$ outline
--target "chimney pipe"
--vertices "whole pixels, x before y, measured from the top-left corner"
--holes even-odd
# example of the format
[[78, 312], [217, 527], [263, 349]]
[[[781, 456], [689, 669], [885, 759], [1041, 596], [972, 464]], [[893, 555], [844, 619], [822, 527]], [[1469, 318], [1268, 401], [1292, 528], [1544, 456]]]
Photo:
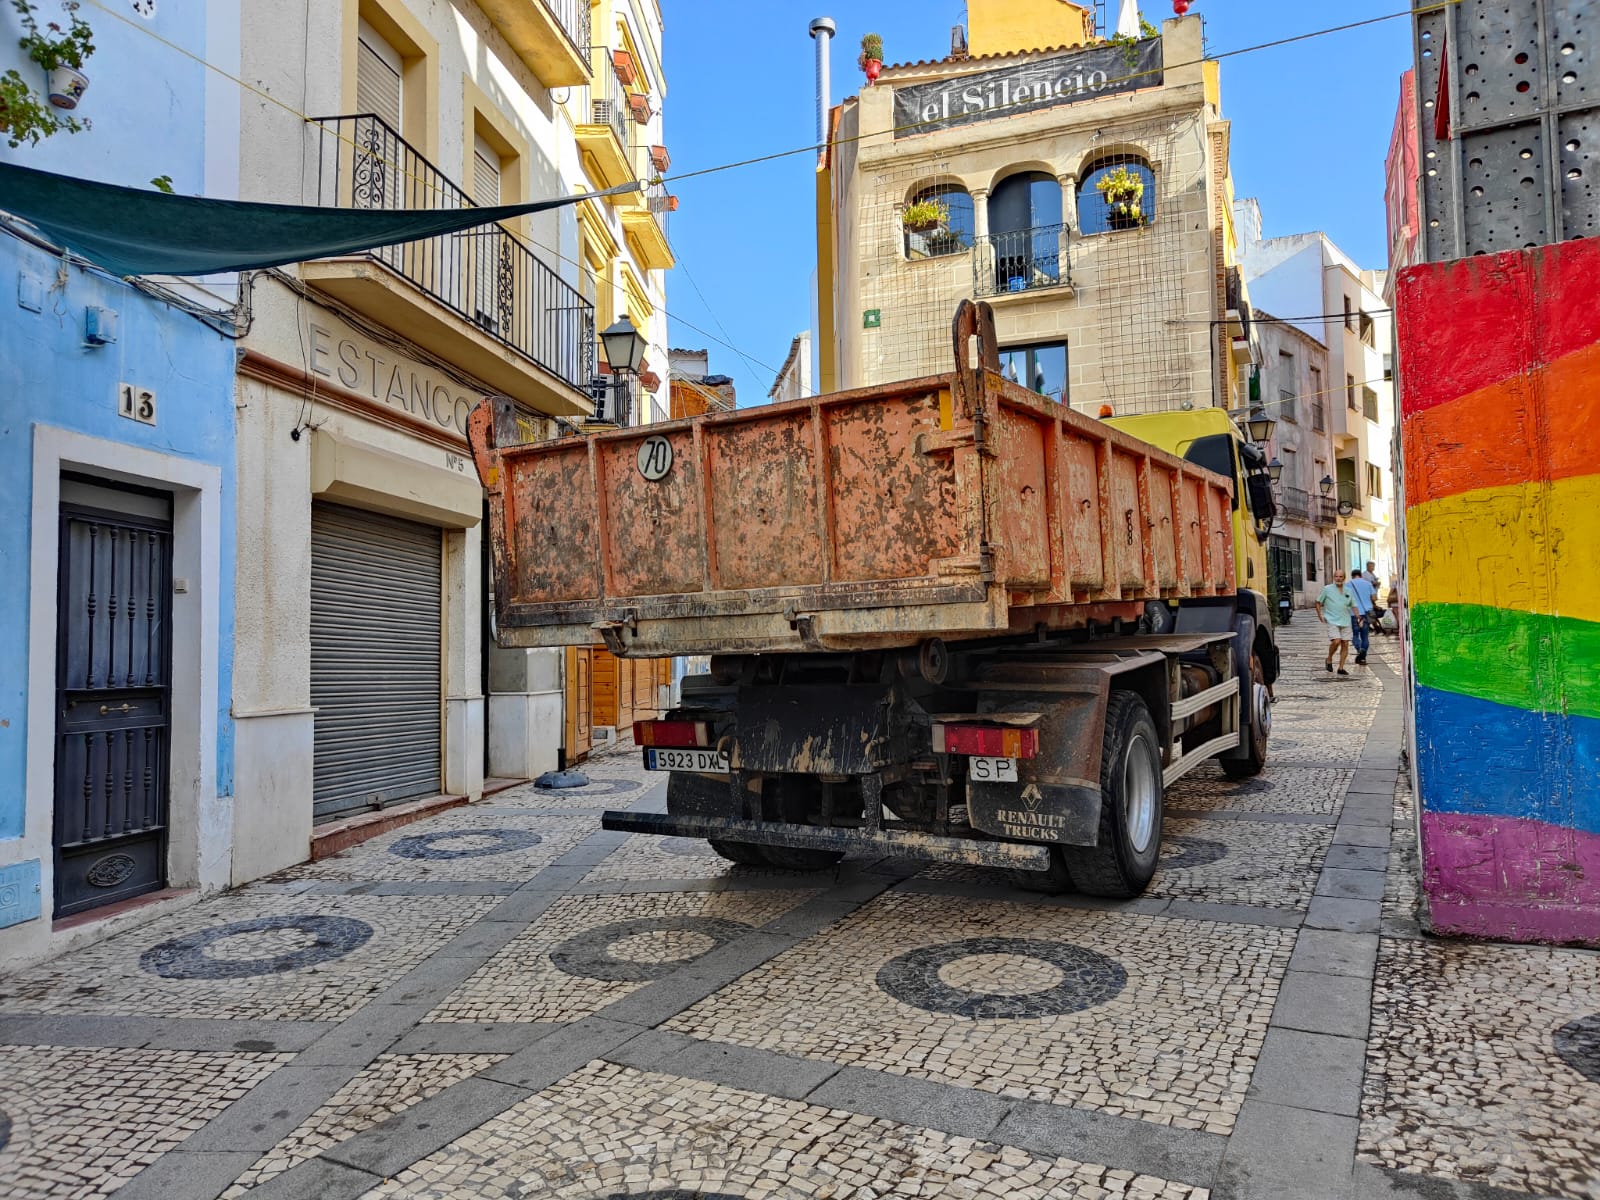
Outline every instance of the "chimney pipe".
[[809, 33], [816, 43], [816, 137], [819, 153], [825, 150], [827, 138], [827, 118], [831, 97], [829, 42], [836, 31], [836, 24], [831, 17], [818, 17], [810, 22]]

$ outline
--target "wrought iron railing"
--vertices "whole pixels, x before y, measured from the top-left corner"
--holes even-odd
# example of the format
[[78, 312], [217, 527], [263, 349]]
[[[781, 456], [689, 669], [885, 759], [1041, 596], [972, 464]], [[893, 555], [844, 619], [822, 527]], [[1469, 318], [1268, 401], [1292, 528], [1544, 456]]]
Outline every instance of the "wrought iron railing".
[[[366, 251], [364, 256], [377, 260], [505, 346], [576, 388], [586, 389], [594, 373], [595, 327], [593, 304], [500, 224], [488, 223], [458, 232]], [[379, 118], [367, 114], [320, 118], [319, 201], [322, 206], [367, 209], [459, 209], [476, 207], [470, 197]]]
[[1352, 512], [1360, 512], [1363, 507], [1363, 501], [1357, 484], [1353, 481], [1342, 480], [1337, 483], [1337, 502], [1342, 507], [1347, 507]]
[[1308, 492], [1302, 489], [1284, 486], [1281, 490], [1281, 507], [1283, 515], [1289, 518], [1305, 521], [1310, 519], [1310, 497]]
[[1326, 416], [1324, 403], [1321, 398], [1315, 398], [1311, 405], [1312, 425], [1313, 431], [1322, 432], [1326, 431]]
[[586, 56], [591, 43], [590, 36], [590, 0], [542, 0], [543, 5], [555, 18], [575, 48]]
[[1337, 500], [1331, 496], [1318, 496], [1312, 519], [1319, 526], [1331, 527], [1337, 523]]
[[1069, 228], [1065, 223], [1021, 230], [993, 233], [975, 239], [974, 268], [975, 295], [982, 296], [1057, 287], [1070, 283]]
[[609, 125], [625, 152], [629, 147], [629, 124], [631, 120], [627, 92], [613, 69], [608, 65], [603, 67], [598, 78], [594, 79], [590, 85], [591, 123], [597, 125]]

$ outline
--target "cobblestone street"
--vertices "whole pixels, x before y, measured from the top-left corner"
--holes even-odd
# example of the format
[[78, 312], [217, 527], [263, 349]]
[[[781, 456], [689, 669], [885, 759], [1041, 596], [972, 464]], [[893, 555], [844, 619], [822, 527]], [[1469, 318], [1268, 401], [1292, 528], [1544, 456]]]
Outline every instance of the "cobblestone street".
[[1164, 864], [1146, 897], [1122, 903], [1016, 892], [998, 872], [857, 860], [820, 875], [730, 866], [700, 843], [602, 832], [597, 816], [607, 806], [660, 811], [665, 791], [629, 751], [587, 763], [589, 787], [559, 794], [518, 787], [178, 912], [0, 982], [0, 1196], [185, 1200], [222, 1197], [974, 1197], [1039, 1198], [1600, 1197], [1600, 955], [1423, 939], [1415, 919], [1414, 813], [1399, 765], [1404, 705], [1393, 638], [1347, 679], [1324, 672], [1322, 627], [1304, 611], [1279, 633], [1286, 659], [1266, 774], [1234, 782], [1209, 766], [1169, 791]]

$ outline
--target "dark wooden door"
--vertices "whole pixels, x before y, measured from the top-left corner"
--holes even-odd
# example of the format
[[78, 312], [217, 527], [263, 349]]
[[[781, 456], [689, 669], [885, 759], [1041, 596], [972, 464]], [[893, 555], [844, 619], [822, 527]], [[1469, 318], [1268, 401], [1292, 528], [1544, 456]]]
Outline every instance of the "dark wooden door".
[[[64, 480], [60, 527], [56, 743], [54, 808], [55, 916], [65, 916], [164, 887], [169, 793], [172, 533], [167, 500], [130, 492], [124, 512], [117, 492], [99, 486], [70, 488]], [[67, 502], [72, 495], [93, 503]]]

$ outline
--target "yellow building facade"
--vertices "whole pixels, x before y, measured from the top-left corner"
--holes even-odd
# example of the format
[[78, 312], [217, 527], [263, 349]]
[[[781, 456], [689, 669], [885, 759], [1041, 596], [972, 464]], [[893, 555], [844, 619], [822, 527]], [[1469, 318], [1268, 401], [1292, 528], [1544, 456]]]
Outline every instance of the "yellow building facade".
[[1092, 415], [1108, 404], [1118, 415], [1245, 402], [1251, 354], [1246, 302], [1234, 257], [1228, 123], [1222, 115], [1217, 64], [1204, 62], [1199, 17], [1167, 21], [1158, 34], [1129, 45], [1096, 39], [1090, 9], [1061, 0], [979, 0], [969, 5], [968, 45], [937, 61], [886, 66], [877, 82], [833, 110], [829, 149], [817, 174], [821, 390], [868, 386], [950, 368], [949, 322], [959, 300], [976, 297], [993, 304], [1007, 375]]

